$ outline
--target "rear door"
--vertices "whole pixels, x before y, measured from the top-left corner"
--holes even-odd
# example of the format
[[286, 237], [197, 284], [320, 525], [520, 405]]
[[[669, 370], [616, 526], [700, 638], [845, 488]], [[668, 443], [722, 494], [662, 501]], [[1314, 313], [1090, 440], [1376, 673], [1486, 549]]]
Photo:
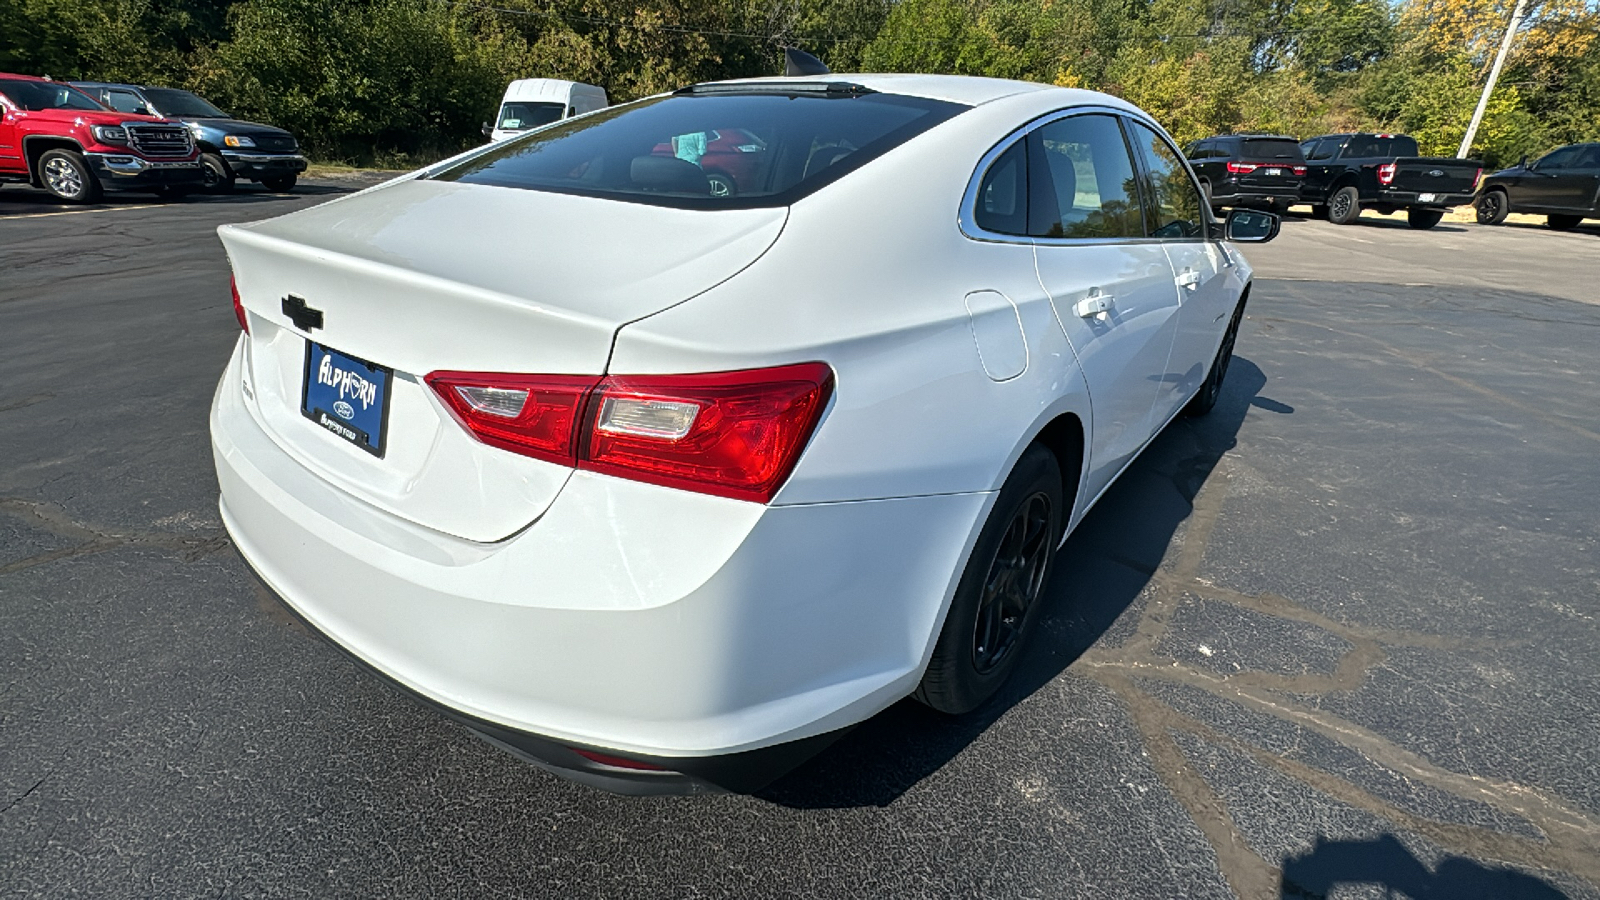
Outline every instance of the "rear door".
[[1143, 446], [1152, 430], [1152, 410], [1176, 335], [1178, 306], [1171, 267], [1160, 242], [1149, 238], [1144, 225], [1134, 156], [1115, 114], [1088, 112], [1065, 115], [1043, 124], [1029, 134], [1026, 145], [1029, 168], [1028, 232], [1034, 237], [1038, 277], [1075, 352], [1089, 388], [1093, 419], [1090, 431], [1088, 494], [1095, 497]]
[[20, 172], [25, 171], [20, 144], [20, 130], [17, 125], [18, 113], [8, 100], [0, 95], [0, 171]]
[[1143, 123], [1132, 119], [1126, 121], [1141, 164], [1146, 223], [1150, 234], [1160, 242], [1175, 276], [1170, 289], [1179, 310], [1172, 322], [1174, 337], [1171, 350], [1161, 371], [1153, 400], [1151, 429], [1162, 426], [1200, 386], [1231, 309], [1223, 270], [1233, 262], [1206, 236], [1207, 218], [1197, 186], [1182, 161], [1165, 138]]

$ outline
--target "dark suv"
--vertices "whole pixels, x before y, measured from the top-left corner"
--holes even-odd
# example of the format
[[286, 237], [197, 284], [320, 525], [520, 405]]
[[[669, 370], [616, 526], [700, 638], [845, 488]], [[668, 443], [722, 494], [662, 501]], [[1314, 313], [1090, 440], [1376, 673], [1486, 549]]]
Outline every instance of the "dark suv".
[[1515, 167], [1494, 173], [1485, 179], [1476, 201], [1478, 223], [1491, 225], [1500, 224], [1510, 212], [1546, 215], [1549, 227], [1556, 230], [1571, 230], [1585, 218], [1600, 218], [1600, 142], [1562, 146], [1530, 164], [1525, 159]]
[[1291, 204], [1299, 202], [1301, 185], [1307, 170], [1300, 146], [1293, 137], [1248, 134], [1219, 136], [1198, 141], [1188, 147], [1186, 154], [1214, 210], [1226, 206], [1261, 206], [1281, 215]]
[[199, 145], [206, 188], [219, 192], [231, 191], [238, 177], [259, 182], [269, 191], [282, 192], [291, 190], [307, 164], [292, 133], [276, 127], [235, 119], [192, 92], [177, 89], [99, 82], [71, 82], [111, 108], [126, 113], [149, 113], [187, 124]]

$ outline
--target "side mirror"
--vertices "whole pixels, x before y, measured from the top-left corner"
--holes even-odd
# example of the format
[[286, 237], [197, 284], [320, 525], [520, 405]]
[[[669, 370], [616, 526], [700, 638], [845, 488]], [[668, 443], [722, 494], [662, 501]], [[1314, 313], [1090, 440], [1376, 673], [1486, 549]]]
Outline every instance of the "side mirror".
[[1279, 231], [1281, 222], [1277, 215], [1262, 211], [1236, 208], [1229, 211], [1224, 223], [1224, 235], [1226, 240], [1238, 243], [1265, 243], [1276, 237]]
[[1520, 159], [1517, 165], [1520, 168], [1529, 168], [1528, 163], [1528, 158], [1526, 154], [1523, 154]]
[[492, 138], [493, 132], [493, 126], [487, 122], [482, 122], [481, 127], [482, 135], [486, 138]]

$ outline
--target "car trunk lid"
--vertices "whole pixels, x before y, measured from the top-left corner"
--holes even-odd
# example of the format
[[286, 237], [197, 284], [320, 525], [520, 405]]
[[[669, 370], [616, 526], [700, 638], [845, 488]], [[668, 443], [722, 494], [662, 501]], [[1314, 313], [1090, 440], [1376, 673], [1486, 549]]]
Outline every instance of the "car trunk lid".
[[[701, 212], [497, 187], [413, 179], [261, 223], [219, 228], [250, 325], [248, 376], [254, 414], [284, 451], [347, 493], [413, 522], [470, 540], [497, 541], [534, 522], [565, 484], [569, 468], [481, 444], [460, 426], [422, 380], [436, 370], [597, 376], [605, 372], [614, 333], [622, 325], [679, 303], [731, 276], [764, 253], [784, 225], [784, 208]], [[311, 342], [390, 371], [382, 454], [340, 436], [302, 410]]]

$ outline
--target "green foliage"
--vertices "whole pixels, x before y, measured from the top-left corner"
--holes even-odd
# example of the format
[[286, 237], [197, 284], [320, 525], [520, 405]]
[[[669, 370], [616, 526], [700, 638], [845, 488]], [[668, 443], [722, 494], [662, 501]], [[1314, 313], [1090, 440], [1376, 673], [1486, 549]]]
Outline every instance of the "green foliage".
[[[1468, 121], [1512, 0], [963, 0], [492, 0], [108, 0], [0, 0], [0, 70], [193, 87], [236, 114], [292, 128], [320, 158], [413, 164], [481, 142], [478, 129], [512, 78], [546, 76], [597, 83], [619, 102], [703, 80], [776, 74], [786, 44], [810, 48], [838, 70], [934, 72], [1013, 78], [1108, 91], [1147, 108], [1182, 141], [1234, 130], [1297, 135], [1363, 128], [1412, 132], [1427, 152], [1452, 154]], [[1595, 0], [1535, 0], [1472, 149], [1484, 161], [1500, 164], [1562, 143], [1600, 138], [1600, 15]]]

